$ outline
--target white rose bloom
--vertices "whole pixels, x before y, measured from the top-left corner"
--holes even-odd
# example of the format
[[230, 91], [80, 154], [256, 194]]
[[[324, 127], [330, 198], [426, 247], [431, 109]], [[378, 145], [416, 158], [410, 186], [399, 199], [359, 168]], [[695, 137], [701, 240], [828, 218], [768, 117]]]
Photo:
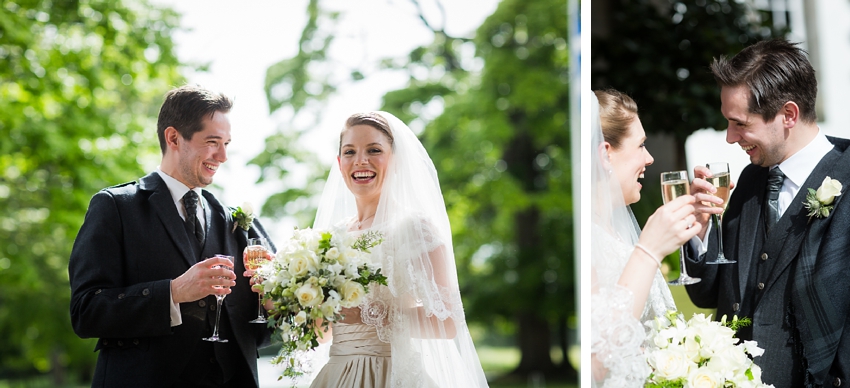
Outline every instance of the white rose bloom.
[[652, 352], [648, 359], [650, 365], [654, 368], [656, 376], [663, 379], [669, 380], [673, 380], [689, 376], [688, 375], [691, 367], [696, 365], [689, 360], [687, 356], [683, 351], [672, 349], [663, 349]]
[[821, 186], [817, 189], [816, 194], [817, 200], [825, 205], [829, 205], [833, 202], [835, 197], [839, 195], [842, 189], [842, 185], [839, 181], [831, 179], [828, 175], [823, 181]]
[[309, 272], [317, 270], [309, 258], [304, 256], [297, 256], [293, 257], [289, 264], [288, 269], [288, 273], [294, 277], [301, 277], [306, 276]]
[[717, 388], [722, 387], [722, 380], [714, 373], [706, 368], [694, 368], [689, 375], [687, 381], [687, 386], [694, 388]]
[[358, 306], [362, 301], [362, 300], [365, 295], [365, 291], [362, 285], [353, 281], [346, 281], [340, 288], [342, 299], [341, 306], [350, 308]]
[[249, 202], [243, 202], [242, 206], [241, 207], [242, 211], [247, 214], [250, 215], [254, 213], [254, 210], [252, 206]]
[[335, 247], [330, 247], [325, 254], [326, 257], [331, 260], [336, 260], [338, 259], [340, 255], [340, 250]]
[[306, 307], [310, 307], [315, 306], [322, 302], [324, 298], [322, 289], [308, 282], [300, 287], [295, 291], [295, 295], [301, 306]]
[[302, 310], [294, 317], [293, 321], [295, 325], [300, 326], [305, 324], [307, 320], [307, 316], [306, 311]]

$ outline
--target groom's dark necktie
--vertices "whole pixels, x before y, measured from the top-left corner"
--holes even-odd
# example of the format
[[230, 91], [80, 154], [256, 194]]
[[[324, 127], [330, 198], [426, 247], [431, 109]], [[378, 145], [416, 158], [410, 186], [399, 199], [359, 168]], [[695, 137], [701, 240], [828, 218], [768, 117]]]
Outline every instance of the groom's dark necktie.
[[785, 176], [778, 166], [769, 171], [768, 175], [766, 199], [764, 204], [765, 220], [766, 231], [769, 235], [771, 229], [778, 221], [780, 217], [778, 199], [779, 195]]
[[190, 190], [184, 195], [183, 200], [184, 208], [186, 212], [186, 218], [185, 222], [188, 230], [193, 233], [198, 242], [203, 246], [205, 237], [203, 228], [197, 216], [197, 209], [199, 198], [197, 194], [194, 190]]

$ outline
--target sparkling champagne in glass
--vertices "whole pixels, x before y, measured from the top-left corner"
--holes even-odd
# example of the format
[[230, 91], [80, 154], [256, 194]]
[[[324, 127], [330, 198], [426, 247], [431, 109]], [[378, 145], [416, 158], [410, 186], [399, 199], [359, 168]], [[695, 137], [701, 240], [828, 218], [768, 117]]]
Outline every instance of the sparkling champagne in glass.
[[[689, 183], [687, 171], [675, 171], [673, 172], [665, 172], [661, 174], [662, 197], [665, 204], [680, 196], [689, 194]], [[684, 249], [680, 246], [679, 250], [680, 262], [680, 277], [667, 283], [671, 285], [686, 285], [698, 283], [702, 279], [691, 277], [687, 274], [684, 256]]]
[[[228, 340], [219, 337], [219, 324], [222, 306], [223, 301], [226, 295], [216, 295], [217, 304], [216, 313], [216, 319], [213, 333], [211, 337], [201, 338], [206, 341], [226, 343]], [[234, 258], [231, 256], [220, 254], [216, 254], [215, 257], [218, 258], [224, 258], [228, 259], [232, 263]], [[232, 271], [233, 269], [231, 263], [231, 267], [224, 265], [216, 265], [211, 268], [224, 268], [228, 269]], [[214, 288], [219, 289], [226, 288], [223, 286], [213, 286]], [[219, 277], [225, 279], [227, 277]]]
[[[243, 260], [246, 270], [255, 271], [260, 268], [261, 265], [271, 260], [270, 247], [267, 240], [264, 238], [249, 238], [243, 256]], [[251, 323], [268, 323], [267, 319], [263, 316], [262, 294], [258, 293], [258, 315], [256, 319], [249, 321]], [[256, 273], [253, 278], [258, 279]]]
[[[722, 162], [711, 162], [705, 166], [711, 171], [712, 176], [704, 178], [718, 190], [714, 195], [720, 198], [724, 201], [724, 208], [730, 194], [730, 176], [728, 163]], [[735, 260], [728, 260], [724, 254], [722, 230], [722, 220], [721, 215], [712, 215], [713, 221], [717, 226], [719, 246], [719, 252], [715, 261], [705, 263], [709, 264], [728, 264], [735, 263]]]

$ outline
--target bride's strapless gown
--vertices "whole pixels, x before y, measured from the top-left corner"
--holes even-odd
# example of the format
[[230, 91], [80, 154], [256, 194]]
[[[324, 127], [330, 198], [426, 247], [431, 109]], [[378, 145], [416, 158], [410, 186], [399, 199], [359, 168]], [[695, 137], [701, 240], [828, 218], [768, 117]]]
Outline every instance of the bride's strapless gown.
[[334, 323], [333, 328], [333, 341], [329, 351], [330, 359], [318, 374], [312, 383], [310, 388], [377, 388], [388, 387], [391, 374], [391, 346], [378, 338], [376, 328], [365, 324], [350, 324]]

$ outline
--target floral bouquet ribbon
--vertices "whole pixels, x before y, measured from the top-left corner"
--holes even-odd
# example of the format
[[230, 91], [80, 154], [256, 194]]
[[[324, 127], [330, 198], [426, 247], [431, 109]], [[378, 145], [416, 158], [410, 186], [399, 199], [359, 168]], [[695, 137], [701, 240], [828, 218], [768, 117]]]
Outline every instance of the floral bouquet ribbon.
[[329, 324], [342, 320], [341, 309], [359, 306], [372, 283], [386, 285], [386, 278], [370, 259], [370, 250], [384, 241], [381, 233], [370, 231], [356, 237], [342, 228], [326, 231], [308, 229], [295, 229], [293, 235], [277, 253], [274, 259], [258, 269], [258, 274], [263, 280], [262, 285], [266, 300], [273, 301], [273, 307], [269, 312], [269, 325], [275, 329], [273, 340], [283, 342], [278, 357], [273, 358], [272, 365], [284, 364], [285, 369], [282, 376], [294, 378], [301, 376], [306, 372], [302, 356], [319, 345], [318, 340]]

